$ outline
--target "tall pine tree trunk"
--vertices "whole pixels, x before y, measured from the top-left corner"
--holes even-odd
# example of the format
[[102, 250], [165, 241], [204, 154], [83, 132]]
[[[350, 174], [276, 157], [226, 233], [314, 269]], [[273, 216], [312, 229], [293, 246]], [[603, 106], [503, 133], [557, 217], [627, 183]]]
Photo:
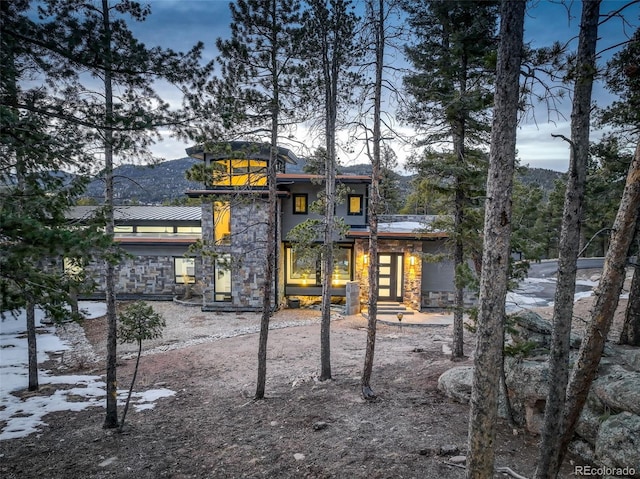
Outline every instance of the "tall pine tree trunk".
[[[636, 346], [640, 346], [640, 265], [637, 263], [640, 262], [640, 256], [634, 264], [634, 271], [629, 292], [629, 297], [627, 307], [625, 313], [625, 318], [622, 332], [619, 341], [620, 344]], [[640, 243], [640, 228], [636, 227], [636, 240]], [[640, 211], [637, 222], [640, 223]], [[640, 255], [640, 251], [637, 252]]]
[[488, 479], [493, 477], [495, 453], [495, 432], [500, 381], [500, 366], [502, 362], [504, 321], [510, 244], [513, 176], [514, 171], [519, 90], [519, 77], [523, 44], [523, 29], [526, 0], [503, 0], [501, 6], [500, 44], [498, 50], [496, 86], [490, 152], [490, 162], [487, 184], [487, 198], [484, 227], [483, 256], [478, 318], [477, 340], [471, 402], [468, 448], [467, 478]]
[[378, 211], [381, 203], [380, 192], [381, 162], [381, 110], [382, 78], [384, 62], [385, 32], [384, 27], [384, 0], [379, 0], [375, 25], [376, 64], [374, 94], [373, 144], [372, 179], [369, 206], [369, 220], [370, 236], [368, 253], [370, 260], [368, 267], [368, 284], [369, 288], [368, 301], [368, 314], [367, 337], [364, 366], [361, 381], [361, 394], [366, 399], [374, 399], [376, 396], [371, 386], [371, 378], [374, 358], [376, 335], [378, 288]]
[[[104, 74], [105, 112], [104, 147], [105, 163], [104, 167], [105, 183], [105, 233], [113, 240], [114, 232], [113, 163], [114, 148], [113, 143], [113, 96], [111, 66], [111, 30], [108, 0], [102, 0], [103, 30], [103, 58], [105, 62]], [[115, 266], [112, 258], [107, 257], [104, 262], [105, 268], [107, 323], [106, 395], [106, 415], [103, 428], [116, 428], [118, 424], [117, 403], [117, 326], [115, 280]]]
[[322, 296], [321, 337], [321, 363], [320, 380], [327, 380], [332, 378], [331, 363], [330, 340], [331, 296], [333, 265], [333, 246], [335, 226], [334, 217], [335, 193], [335, 137], [332, 130], [327, 130], [328, 145], [332, 150], [327, 152], [326, 166], [325, 203], [326, 207], [322, 256]]
[[576, 363], [571, 375], [567, 391], [563, 423], [562, 437], [559, 448], [559, 465], [561, 464], [569, 444], [573, 437], [575, 429], [597, 370], [624, 283], [626, 275], [626, 260], [636, 227], [640, 205], [640, 143], [638, 143], [633, 160], [630, 166], [620, 205], [613, 227], [610, 245], [606, 256], [601, 279], [596, 294], [596, 298], [591, 315], [591, 319], [581, 345]]
[[600, 0], [584, 0], [583, 5], [578, 51], [576, 62], [577, 68], [571, 119], [571, 146], [569, 174], [566, 189], [560, 239], [557, 281], [554, 305], [553, 324], [549, 362], [549, 389], [545, 410], [544, 425], [541, 438], [536, 475], [537, 479], [554, 478], [560, 466], [558, 451], [562, 425], [561, 418], [563, 413], [566, 390], [569, 373], [569, 359], [571, 324], [573, 312], [577, 263], [581, 242], [581, 222], [582, 218], [589, 144], [589, 132], [592, 86], [596, 68], [595, 59]]
[[35, 313], [35, 305], [33, 301], [29, 300], [26, 307], [26, 322], [28, 351], [28, 391], [37, 391], [39, 387], [37, 363], [37, 343], [36, 336]]
[[453, 340], [451, 358], [453, 360], [462, 358], [464, 355], [464, 289], [464, 285], [459, 272], [464, 260], [464, 247], [462, 237], [462, 225], [464, 218], [464, 193], [460, 184], [460, 179], [456, 179], [457, 186], [455, 192], [455, 207], [454, 230], [455, 234], [454, 255], [455, 281], [455, 299], [453, 325]]
[[[275, 280], [274, 276], [277, 243], [276, 239], [277, 201], [276, 169], [279, 115], [279, 87], [277, 77], [272, 81], [273, 105], [271, 116], [271, 137], [270, 154], [267, 177], [268, 185], [267, 226], [266, 250], [264, 271], [263, 306], [260, 327], [258, 359], [258, 375], [255, 399], [263, 399], [265, 394], [267, 358], [267, 347], [270, 318], [272, 313], [272, 291]], [[273, 72], [277, 71], [277, 33], [275, 27], [272, 32], [271, 44], [272, 48], [271, 55], [271, 67]], [[272, 1], [271, 6], [271, 12], [272, 24], [275, 26], [277, 22], [276, 1]]]

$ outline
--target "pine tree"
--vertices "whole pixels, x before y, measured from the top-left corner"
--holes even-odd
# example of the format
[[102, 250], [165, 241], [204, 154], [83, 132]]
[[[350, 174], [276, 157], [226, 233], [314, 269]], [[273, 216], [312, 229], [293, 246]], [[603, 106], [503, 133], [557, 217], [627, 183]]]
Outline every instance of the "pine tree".
[[299, 71], [295, 54], [299, 45], [299, 2], [295, 0], [240, 0], [230, 5], [232, 19], [230, 40], [217, 39], [217, 44], [220, 54], [218, 61], [222, 68], [221, 78], [212, 80], [209, 86], [216, 110], [222, 112], [222, 131], [228, 137], [267, 141], [271, 148], [267, 176], [268, 191], [262, 316], [260, 332], [258, 358], [258, 372], [255, 399], [264, 399], [266, 379], [266, 360], [269, 322], [273, 309], [275, 274], [278, 251], [276, 241], [277, 196], [276, 185], [276, 163], [281, 136], [301, 120], [297, 116], [296, 102], [297, 96], [292, 76]]
[[[160, 138], [159, 128], [172, 128], [184, 135], [190, 133], [185, 125], [189, 117], [185, 110], [171, 108], [154, 89], [154, 82], [160, 79], [192, 89], [194, 94], [202, 84], [201, 79], [210, 68], [200, 66], [201, 43], [185, 54], [159, 48], [148, 48], [137, 40], [128, 28], [125, 20], [127, 16], [136, 21], [144, 21], [151, 9], [133, 1], [116, 1], [77, 2], [66, 0], [48, 0], [38, 6], [38, 29], [31, 35], [21, 40], [43, 47], [44, 58], [52, 64], [56, 64], [67, 76], [58, 79], [54, 93], [58, 96], [64, 95], [67, 101], [62, 105], [48, 107], [38, 113], [70, 121], [84, 137], [84, 143], [101, 152], [103, 164], [102, 176], [105, 182], [104, 224], [106, 236], [113, 238], [114, 225], [113, 212], [113, 161], [152, 161], [149, 147]], [[115, 273], [118, 260], [116, 248], [112, 248], [104, 256], [108, 331], [107, 348], [107, 388], [105, 428], [118, 427], [116, 393], [116, 337], [117, 331]]]
[[596, 47], [600, 4], [600, 0], [585, 0], [582, 5], [582, 14], [578, 49], [574, 74], [575, 78], [571, 120], [570, 161], [562, 218], [559, 248], [557, 282], [554, 300], [553, 325], [549, 362], [549, 388], [545, 409], [544, 425], [542, 433], [536, 473], [538, 479], [555, 477], [562, 462], [560, 439], [564, 433], [561, 417], [566, 412], [565, 399], [569, 374], [568, 364], [571, 326], [576, 281], [577, 261], [580, 248], [580, 234], [589, 147], [589, 133], [592, 89], [596, 68]]
[[303, 15], [303, 32], [301, 49], [304, 53], [303, 62], [306, 75], [301, 81], [307, 103], [310, 108], [318, 107], [320, 112], [312, 119], [321, 123], [320, 129], [325, 140], [326, 161], [324, 170], [325, 178], [322, 268], [321, 369], [320, 380], [331, 379], [330, 338], [331, 277], [333, 269], [333, 244], [336, 238], [334, 208], [337, 198], [336, 190], [337, 136], [340, 119], [339, 113], [347, 110], [348, 103], [358, 79], [352, 72], [351, 68], [355, 66], [360, 54], [355, 42], [355, 31], [358, 19], [349, 0], [309, 0], [307, 9]]
[[[26, 307], [29, 359], [29, 390], [38, 389], [35, 308], [39, 307], [55, 320], [80, 317], [66, 309], [74, 302], [73, 291], [88, 290], [92, 284], [82, 275], [81, 265], [88, 261], [91, 248], [104, 246], [105, 242], [96, 227], [77, 229], [66, 220], [65, 212], [83, 192], [86, 181], [83, 176], [86, 140], [68, 119], [42, 114], [43, 110], [63, 109], [68, 98], [64, 96], [54, 97], [48, 84], [67, 77], [67, 73], [56, 65], [46, 61], [47, 50], [38, 44], [24, 41], [35, 36], [39, 28], [28, 16], [29, 2], [1, 2], [0, 50], [2, 69], [0, 80], [0, 310], [4, 318], [7, 311]], [[77, 176], [64, 174], [63, 169], [75, 169]], [[34, 77], [42, 78], [43, 84], [29, 82]], [[63, 268], [63, 258], [69, 267]]]
[[[466, 265], [468, 259], [479, 252], [481, 221], [472, 198], [484, 196], [482, 190], [486, 175], [486, 160], [483, 154], [473, 148], [486, 143], [489, 127], [489, 110], [492, 99], [491, 86], [494, 74], [490, 64], [496, 48], [497, 2], [433, 1], [429, 2], [406, 2], [405, 6], [417, 43], [406, 47], [407, 56], [415, 71], [404, 78], [405, 87], [413, 99], [404, 113], [405, 119], [425, 136], [419, 140], [419, 146], [427, 146], [424, 155], [410, 164], [420, 175], [435, 178], [440, 191], [447, 193], [453, 203], [450, 209], [455, 219], [451, 231], [453, 260], [456, 271], [456, 288], [452, 358], [463, 357], [463, 324], [465, 277], [469, 277]], [[441, 151], [443, 143], [451, 146]], [[467, 245], [475, 244], [476, 252]]]
[[[599, 123], [613, 125], [626, 136], [628, 141], [639, 143], [638, 137], [640, 132], [640, 29], [638, 29], [623, 50], [616, 54], [608, 63], [605, 75], [607, 87], [611, 92], [619, 95], [619, 99], [615, 101], [599, 115]], [[640, 345], [640, 268], [636, 261], [628, 302], [623, 330], [620, 337], [620, 342], [624, 344]], [[629, 252], [630, 256], [635, 251], [636, 258], [640, 256], [640, 246], [636, 240], [636, 249]], [[636, 232], [636, 239], [640, 233]], [[621, 140], [622, 145], [627, 143]]]
[[504, 341], [504, 319], [510, 249], [512, 185], [516, 159], [516, 128], [518, 111], [519, 79], [522, 57], [525, 1], [502, 0], [500, 14], [500, 41], [497, 57], [497, 70], [494, 115], [491, 135], [490, 162], [487, 186], [487, 200], [484, 227], [484, 239], [478, 313], [478, 325], [472, 391], [470, 403], [470, 417], [467, 470], [466, 478], [487, 479], [494, 477], [495, 438], [498, 398]]

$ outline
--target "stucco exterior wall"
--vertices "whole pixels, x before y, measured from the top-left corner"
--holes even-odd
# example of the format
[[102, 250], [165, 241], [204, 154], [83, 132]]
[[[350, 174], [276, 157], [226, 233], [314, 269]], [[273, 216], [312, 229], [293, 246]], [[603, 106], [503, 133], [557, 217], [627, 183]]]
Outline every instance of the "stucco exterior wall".
[[[451, 307], [455, 306], [455, 272], [453, 260], [448, 258], [444, 258], [436, 262], [424, 262], [422, 274], [422, 288], [421, 307], [424, 309], [432, 308], [439, 309]], [[423, 247], [424, 253], [434, 254], [434, 255], [447, 253], [445, 240], [425, 241]], [[477, 296], [475, 292], [465, 290], [464, 297], [465, 306], [472, 306], [477, 300]]]

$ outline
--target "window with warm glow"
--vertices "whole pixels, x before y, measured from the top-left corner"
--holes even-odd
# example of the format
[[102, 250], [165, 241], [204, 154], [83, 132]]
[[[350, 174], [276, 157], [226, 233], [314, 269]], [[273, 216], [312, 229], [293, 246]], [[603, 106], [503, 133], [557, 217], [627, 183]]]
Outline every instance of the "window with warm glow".
[[246, 159], [224, 159], [215, 162], [215, 171], [212, 186], [267, 186], [267, 167], [268, 163], [266, 160]]
[[192, 284], [196, 282], [195, 271], [195, 259], [193, 258], [176, 257], [174, 260], [175, 282], [177, 284]]
[[228, 245], [231, 241], [231, 221], [230, 204], [227, 202], [215, 202], [213, 210], [214, 222], [214, 242], [219, 245]]
[[293, 194], [293, 214], [308, 214], [308, 194]]
[[[291, 247], [287, 247], [286, 252], [286, 265], [287, 275], [286, 282], [291, 285], [314, 286], [321, 286], [321, 261], [318, 259], [300, 256]], [[331, 281], [333, 286], [344, 286], [347, 282], [351, 280], [351, 269], [352, 248], [339, 248], [334, 251], [334, 268], [332, 274]]]
[[348, 215], [363, 215], [363, 195], [348, 195]]

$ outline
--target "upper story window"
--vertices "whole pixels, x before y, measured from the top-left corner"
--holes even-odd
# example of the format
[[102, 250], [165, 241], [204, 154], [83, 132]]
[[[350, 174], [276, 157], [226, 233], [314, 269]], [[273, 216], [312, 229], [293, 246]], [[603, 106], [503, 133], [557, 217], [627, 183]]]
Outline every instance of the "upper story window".
[[292, 199], [293, 197], [293, 214], [308, 214], [308, 194], [293, 194]]
[[363, 195], [348, 195], [348, 215], [363, 215]]
[[213, 206], [214, 234], [214, 242], [218, 245], [227, 245], [231, 243], [231, 215], [229, 202], [216, 201]]
[[268, 163], [266, 160], [248, 159], [222, 159], [213, 162], [214, 170], [212, 186], [229, 186], [233, 187], [246, 186], [267, 186], [267, 167]]

